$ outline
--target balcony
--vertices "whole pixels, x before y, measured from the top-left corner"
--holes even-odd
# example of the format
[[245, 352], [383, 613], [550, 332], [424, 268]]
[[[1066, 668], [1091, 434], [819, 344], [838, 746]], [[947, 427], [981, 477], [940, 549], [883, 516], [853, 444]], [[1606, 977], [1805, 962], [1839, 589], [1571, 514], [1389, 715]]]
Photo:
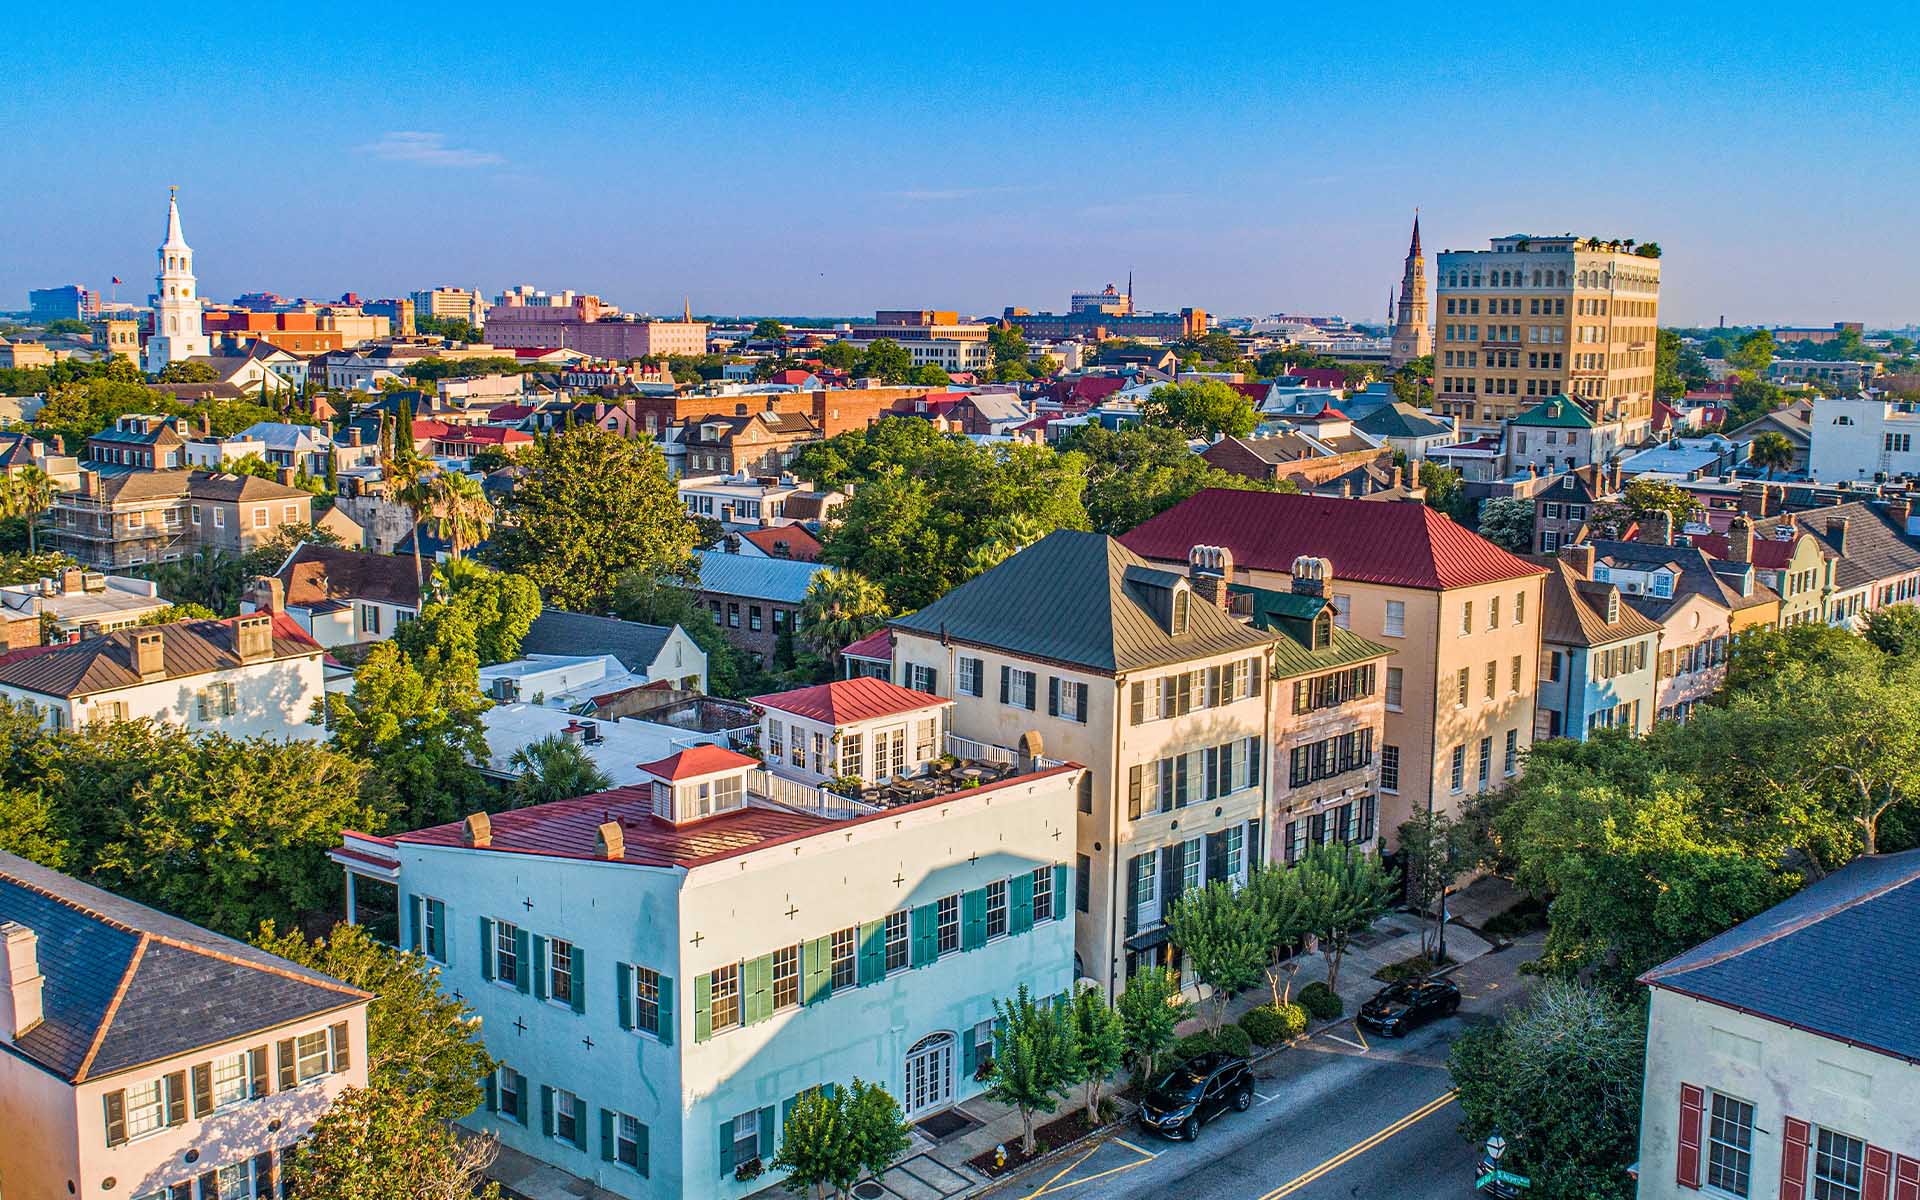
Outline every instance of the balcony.
[[780, 804], [828, 816], [861, 815], [930, 799], [1068, 765], [1066, 761], [1042, 755], [1024, 756], [1018, 750], [946, 733], [943, 746], [944, 756], [930, 760], [909, 772], [863, 786], [852, 796], [836, 793], [823, 784], [815, 785], [781, 774], [783, 764], [776, 762], [749, 775], [749, 791]]

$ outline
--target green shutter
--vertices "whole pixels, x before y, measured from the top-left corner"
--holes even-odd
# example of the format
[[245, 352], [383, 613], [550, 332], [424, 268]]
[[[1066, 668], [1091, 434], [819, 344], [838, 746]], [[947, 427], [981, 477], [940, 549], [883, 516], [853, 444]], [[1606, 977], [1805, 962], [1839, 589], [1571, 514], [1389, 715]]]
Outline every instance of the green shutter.
[[529, 1097], [527, 1077], [515, 1071], [516, 1093], [519, 1099], [520, 1110], [518, 1116], [519, 1121], [524, 1127], [530, 1123], [529, 1107], [527, 1103]]
[[445, 904], [438, 900], [428, 900], [427, 907], [431, 920], [427, 950], [429, 955], [441, 962], [449, 962], [445, 941], [446, 931]]
[[[530, 939], [532, 954], [532, 990], [537, 999], [547, 999], [548, 978], [547, 969], [547, 938], [533, 934]], [[526, 987], [522, 986], [521, 991], [527, 991]]]
[[719, 1145], [718, 1150], [721, 1175], [731, 1174], [735, 1165], [733, 1159], [734, 1135], [734, 1121], [730, 1119], [719, 1124]]
[[1034, 879], [1030, 872], [1023, 872], [1009, 879], [1009, 933], [1015, 935], [1027, 933], [1032, 928]]
[[648, 1126], [643, 1123], [637, 1123], [636, 1154], [636, 1168], [641, 1177], [648, 1177], [650, 1173], [650, 1131]]
[[586, 1117], [590, 1109], [584, 1098], [576, 1092], [575, 1097], [575, 1107], [576, 1117], [574, 1133], [572, 1144], [577, 1148], [583, 1151], [587, 1149], [587, 1124]]
[[977, 1044], [971, 1028], [961, 1032], [961, 1047], [962, 1073], [959, 1082], [963, 1084], [973, 1079], [977, 1068]]
[[858, 986], [864, 986], [883, 978], [885, 973], [885, 920], [869, 922], [861, 927], [858, 966]]
[[695, 1026], [694, 1039], [696, 1043], [707, 1041], [712, 1037], [711, 1005], [712, 983], [710, 973], [703, 973], [695, 978]]
[[575, 1013], [584, 1013], [587, 993], [584, 953], [579, 944], [574, 944], [571, 949], [572, 990], [571, 997], [572, 1008]]
[[802, 1002], [811, 1005], [827, 998], [831, 993], [831, 964], [832, 940], [830, 936], [803, 943], [804, 973]]
[[658, 999], [658, 1027], [655, 1031], [661, 1042], [666, 1045], [673, 1044], [674, 1022], [674, 981], [671, 977], [659, 976], [657, 981]]
[[984, 889], [977, 889], [963, 894], [961, 898], [961, 916], [962, 950], [973, 951], [986, 943], [986, 917], [987, 897]]
[[937, 935], [938, 917], [936, 904], [926, 904], [912, 910], [912, 935], [910, 949], [910, 962], [912, 967], [917, 968], [931, 963], [937, 956]]
[[487, 980], [494, 980], [493, 951], [493, 920], [483, 917], [479, 919], [480, 931], [482, 975]]
[[634, 1027], [633, 1008], [633, 967], [626, 963], [618, 963], [617, 968], [618, 1003], [619, 1025], [622, 1030], [630, 1030]]
[[601, 1160], [607, 1162], [613, 1162], [615, 1157], [614, 1134], [614, 1113], [602, 1107], [600, 1114]]
[[408, 897], [408, 908], [410, 923], [409, 949], [419, 953], [422, 949], [423, 902], [419, 896], [413, 895]]
[[1062, 864], [1055, 867], [1055, 877], [1052, 904], [1054, 919], [1065, 920], [1074, 906], [1070, 902], [1070, 894], [1068, 890], [1070, 883], [1069, 866]]
[[743, 1023], [750, 1025], [769, 1018], [773, 1012], [772, 991], [772, 955], [768, 954], [744, 963], [742, 971], [744, 999]]
[[497, 1081], [494, 1073], [490, 1072], [484, 1081], [485, 1101], [485, 1108], [487, 1112], [494, 1113], [498, 1111]]
[[516, 956], [520, 969], [517, 973], [518, 978], [517, 983], [518, 990], [523, 993], [530, 993], [532, 981], [529, 972], [525, 969], [529, 963], [530, 935], [526, 929], [517, 929], [515, 939]]
[[780, 1129], [782, 1140], [786, 1137], [788, 1127], [791, 1120], [791, 1116], [799, 1098], [799, 1094], [785, 1098], [781, 1106]]
[[770, 1165], [773, 1157], [774, 1123], [775, 1111], [770, 1105], [759, 1110], [758, 1151], [763, 1164]]
[[540, 1089], [540, 1099], [543, 1134], [549, 1137], [553, 1136], [555, 1127], [554, 1116], [554, 1092], [552, 1087], [543, 1084]]

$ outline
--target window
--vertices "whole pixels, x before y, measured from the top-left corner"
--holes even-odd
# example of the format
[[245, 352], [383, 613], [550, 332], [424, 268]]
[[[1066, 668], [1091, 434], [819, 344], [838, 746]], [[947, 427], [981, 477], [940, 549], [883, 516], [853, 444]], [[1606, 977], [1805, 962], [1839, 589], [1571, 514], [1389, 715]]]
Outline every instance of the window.
[[769, 759], [778, 760], [784, 756], [784, 730], [780, 721], [770, 719], [767, 726], [766, 743], [766, 749]]
[[1003, 936], [1008, 932], [1008, 890], [1006, 881], [993, 881], [986, 886], [986, 936], [990, 939]]
[[936, 901], [936, 954], [943, 955], [960, 950], [960, 940], [959, 897], [947, 896]]
[[253, 511], [253, 527], [257, 529], [266, 527], [268, 523], [268, 510], [264, 507], [256, 507]]
[[1077, 912], [1087, 913], [1090, 909], [1091, 871], [1089, 855], [1076, 855], [1075, 886], [1076, 891], [1075, 900]]
[[1050, 866], [1043, 866], [1033, 871], [1032, 902], [1032, 918], [1035, 923], [1054, 919], [1054, 898], [1053, 889], [1055, 870]]
[[125, 1090], [124, 1107], [128, 1139], [137, 1138], [164, 1127], [166, 1122], [166, 1099], [163, 1079], [157, 1078], [147, 1084]]
[[1497, 661], [1489, 660], [1485, 667], [1485, 699], [1491, 701], [1495, 696], [1497, 680]]
[[1857, 1139], [1822, 1128], [1818, 1132], [1813, 1160], [1811, 1200], [1861, 1200], [1865, 1144]]
[[652, 969], [636, 965], [632, 968], [633, 990], [633, 1015], [635, 1027], [657, 1034], [661, 1033], [660, 1008], [660, 975]]
[[1526, 593], [1520, 592], [1515, 594], [1513, 624], [1519, 625], [1524, 623]]
[[581, 1106], [578, 1096], [563, 1089], [554, 1089], [554, 1119], [553, 1136], [557, 1139], [576, 1145], [580, 1144]]
[[1001, 696], [1002, 703], [1029, 710], [1035, 709], [1037, 677], [1033, 671], [1003, 666]]
[[1716, 1093], [1712, 1095], [1710, 1124], [1708, 1131], [1706, 1185], [1737, 1197], [1748, 1197], [1750, 1190], [1751, 1159], [1754, 1108], [1747, 1103]]
[[376, 606], [369, 604], [361, 604], [360, 609], [360, 628], [362, 632], [378, 634], [381, 630], [380, 611]]
[[799, 946], [793, 945], [774, 950], [772, 957], [772, 980], [773, 1004], [775, 1011], [799, 1004]]
[[1405, 636], [1405, 605], [1403, 601], [1391, 600], [1386, 602], [1382, 632], [1384, 636], [1401, 637]]
[[212, 510], [213, 526], [217, 529], [225, 528], [225, 510], [217, 507]]
[[1450, 791], [1456, 793], [1463, 791], [1465, 768], [1465, 745], [1457, 745], [1452, 748], [1451, 755], [1450, 778]]
[[1070, 680], [1054, 677], [1049, 682], [1051, 713], [1063, 719], [1085, 724], [1087, 720], [1088, 685]]
[[935, 749], [937, 722], [933, 717], [915, 722], [915, 761], [923, 763], [935, 758]]
[[1472, 601], [1465, 601], [1462, 608], [1460, 632], [1463, 636], [1472, 633], [1472, 622], [1473, 606]]
[[249, 1098], [250, 1092], [249, 1056], [245, 1051], [215, 1059], [211, 1065], [211, 1081], [213, 1106], [217, 1109]]
[[1491, 767], [1492, 741], [1490, 737], [1480, 739], [1479, 748], [1478, 781], [1483, 790], [1489, 779]]
[[1334, 613], [1334, 625], [1344, 629], [1350, 628], [1351, 596], [1346, 594], [1336, 594], [1332, 599], [1332, 605]]
[[295, 1041], [295, 1063], [297, 1079], [302, 1083], [328, 1073], [331, 1063], [329, 1032], [325, 1029], [299, 1036]]
[[1470, 688], [1470, 672], [1468, 668], [1464, 667], [1458, 669], [1456, 677], [1456, 707], [1465, 708], [1469, 702]]
[[740, 968], [738, 963], [718, 967], [711, 973], [711, 997], [710, 1004], [711, 1026], [714, 1033], [737, 1027], [741, 1020], [740, 993]]
[[201, 525], [201, 506], [193, 503], [190, 507], [190, 523], [195, 526]]
[[1385, 704], [1389, 710], [1399, 711], [1403, 708], [1403, 668], [1389, 667], [1386, 671]]
[[740, 605], [736, 602], [728, 602], [726, 606], [727, 625], [732, 628], [740, 628]]
[[614, 1158], [617, 1162], [634, 1170], [644, 1171], [641, 1147], [643, 1142], [644, 1126], [635, 1117], [625, 1114], [617, 1114], [615, 1122]]
[[748, 610], [749, 630], [757, 632], [763, 629], [763, 612], [760, 605], [750, 605]]
[[517, 950], [518, 927], [505, 921], [497, 921], [494, 928], [495, 948], [495, 978], [502, 983], [517, 986], [520, 968]]
[[910, 689], [931, 694], [935, 692], [937, 684], [937, 673], [935, 669], [918, 664], [908, 664], [908, 685]]
[[958, 660], [958, 689], [962, 695], [977, 697], [982, 696], [982, 659], [962, 656]]
[[[839, 775], [864, 776], [864, 753], [865, 735], [861, 733], [850, 733], [839, 745]], [[774, 753], [777, 758], [778, 753], [777, 748]]]
[[1488, 624], [1488, 630], [1498, 629], [1499, 621], [1499, 599], [1496, 595], [1489, 600]]
[[1200, 888], [1203, 862], [1203, 838], [1193, 838], [1184, 844], [1181, 862], [1182, 870], [1182, 895]]
[[1516, 695], [1520, 692], [1522, 685], [1522, 658], [1518, 654], [1511, 658], [1510, 679], [1510, 691]]
[[831, 987], [836, 990], [853, 987], [857, 981], [857, 928], [848, 928], [834, 932], [831, 938]]
[[[759, 1141], [760, 1119], [760, 1109], [755, 1109], [737, 1116], [732, 1123], [733, 1149], [732, 1161], [737, 1165], [759, 1160], [762, 1150]], [[771, 1152], [771, 1147], [766, 1147], [767, 1152]]]
[[885, 970], [889, 972], [906, 967], [909, 963], [909, 915], [905, 910], [888, 914], [885, 920], [884, 938]]
[[1382, 745], [1380, 759], [1381, 766], [1380, 775], [1380, 786], [1383, 791], [1397, 792], [1399, 785], [1399, 747], [1394, 745]]
[[1516, 773], [1518, 748], [1517, 740], [1518, 736], [1518, 729], [1509, 729], [1505, 735], [1503, 770], [1504, 775], [1510, 777]]
[[551, 939], [548, 944], [549, 971], [549, 995], [553, 1000], [570, 1006], [573, 1001], [574, 984], [573, 948], [570, 942], [560, 939]]

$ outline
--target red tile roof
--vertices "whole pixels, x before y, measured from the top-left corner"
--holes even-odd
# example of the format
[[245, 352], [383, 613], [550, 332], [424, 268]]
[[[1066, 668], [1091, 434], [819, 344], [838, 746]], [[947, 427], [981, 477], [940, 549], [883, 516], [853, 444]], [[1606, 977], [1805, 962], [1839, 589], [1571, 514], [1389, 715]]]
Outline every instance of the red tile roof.
[[448, 443], [463, 443], [503, 445], [509, 443], [530, 443], [534, 440], [530, 434], [520, 430], [496, 426], [462, 426], [456, 431], [435, 436], [437, 440]]
[[841, 680], [783, 692], [752, 697], [754, 703], [792, 715], [835, 726], [916, 711], [950, 702], [940, 697], [908, 689], [878, 678], [865, 677], [857, 679]]
[[892, 655], [892, 633], [890, 628], [884, 627], [872, 634], [844, 647], [841, 651], [843, 657], [851, 656], [865, 659], [891, 661]]
[[1346, 387], [1347, 379], [1344, 371], [1336, 368], [1299, 368], [1286, 370], [1285, 374], [1290, 377], [1299, 379], [1305, 386], [1328, 387]]
[[1144, 558], [1184, 564], [1194, 545], [1221, 545], [1231, 550], [1236, 566], [1289, 573], [1298, 556], [1318, 556], [1330, 559], [1335, 577], [1394, 586], [1441, 590], [1543, 575], [1543, 569], [1500, 548], [1422, 504], [1207, 489], [1144, 523], [1118, 540]]
[[[795, 561], [814, 562], [819, 560], [822, 549], [820, 542], [806, 529], [799, 524], [751, 530], [741, 535], [743, 539], [752, 543], [772, 557], [786, 557]], [[784, 554], [779, 547], [784, 542]]]
[[664, 780], [674, 781], [707, 775], [729, 770], [759, 766], [759, 761], [721, 746], [711, 745], [700, 745], [683, 750], [663, 759], [639, 765], [639, 769]]

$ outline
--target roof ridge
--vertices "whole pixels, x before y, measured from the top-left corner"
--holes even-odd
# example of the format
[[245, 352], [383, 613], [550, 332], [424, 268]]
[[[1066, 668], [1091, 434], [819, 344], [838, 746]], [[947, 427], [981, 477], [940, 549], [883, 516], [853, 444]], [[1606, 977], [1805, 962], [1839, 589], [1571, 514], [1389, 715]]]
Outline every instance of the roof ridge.
[[[167, 934], [151, 933], [147, 937], [155, 942], [218, 961], [330, 990], [370, 999], [373, 994], [311, 968], [304, 968], [320, 978], [314, 978], [268, 963], [255, 962], [241, 956], [200, 945]], [[248, 947], [271, 957], [280, 957], [255, 947]]]
[[100, 1018], [87, 1051], [74, 1072], [74, 1082], [78, 1083], [87, 1080], [89, 1070], [101, 1050], [140, 964], [143, 960], [150, 936], [143, 931], [138, 931], [138, 940], [107, 1007]]
[[1669, 971], [1666, 963], [1654, 968], [1641, 977], [1650, 983], [1684, 975], [1728, 961], [1822, 922], [1870, 900], [1876, 900], [1890, 893], [1920, 881], [1920, 855], [1914, 867], [1895, 880], [1810, 912], [1755, 937]]

